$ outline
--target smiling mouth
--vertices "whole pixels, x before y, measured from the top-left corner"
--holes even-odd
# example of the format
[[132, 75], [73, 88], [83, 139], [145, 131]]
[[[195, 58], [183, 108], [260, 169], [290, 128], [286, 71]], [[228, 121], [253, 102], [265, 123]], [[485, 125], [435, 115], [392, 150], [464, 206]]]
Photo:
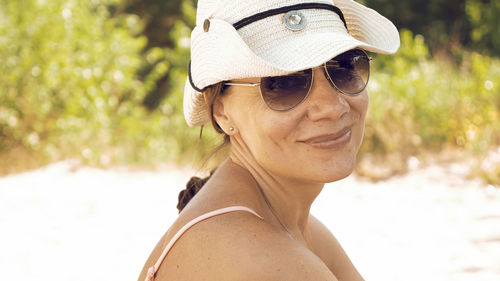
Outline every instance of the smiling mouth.
[[314, 147], [322, 149], [336, 149], [341, 148], [350, 143], [351, 138], [352, 134], [352, 127], [346, 127], [337, 133], [333, 134], [315, 137], [302, 141], [301, 142]]

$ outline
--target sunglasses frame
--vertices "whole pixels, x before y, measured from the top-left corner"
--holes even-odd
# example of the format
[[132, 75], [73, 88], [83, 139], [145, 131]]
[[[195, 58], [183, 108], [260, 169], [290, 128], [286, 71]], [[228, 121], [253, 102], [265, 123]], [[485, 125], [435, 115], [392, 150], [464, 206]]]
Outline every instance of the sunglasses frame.
[[[337, 89], [341, 93], [348, 96], [353, 97], [358, 95], [364, 91], [368, 83], [370, 75], [370, 71], [369, 70], [367, 80], [364, 86], [359, 92], [352, 94], [346, 93], [339, 88], [333, 81], [328, 72], [326, 64], [336, 58], [332, 58], [332, 59], [324, 63], [320, 66], [310, 68], [311, 72], [311, 82], [308, 90], [306, 94], [300, 102], [290, 108], [281, 110], [274, 109], [270, 107], [264, 98], [261, 87], [260, 88], [261, 82], [256, 83], [252, 83], [224, 82], [223, 85], [232, 86], [259, 87], [260, 94], [264, 102], [271, 110], [280, 112], [284, 112], [289, 111], [300, 105], [308, 96], [312, 87], [314, 80], [314, 69], [323, 68], [325, 76], [331, 85]], [[365, 51], [361, 49], [352, 49], [362, 51], [368, 60], [369, 63], [372, 59], [372, 57], [369, 57]]]

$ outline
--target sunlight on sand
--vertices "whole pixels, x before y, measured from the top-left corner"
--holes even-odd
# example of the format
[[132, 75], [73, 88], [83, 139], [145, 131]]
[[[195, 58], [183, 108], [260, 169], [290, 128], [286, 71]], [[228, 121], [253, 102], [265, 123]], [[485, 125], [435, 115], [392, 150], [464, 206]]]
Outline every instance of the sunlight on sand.
[[[0, 269], [2, 280], [73, 281], [136, 280], [144, 262], [157, 241], [177, 216], [177, 195], [193, 172], [169, 167], [154, 171], [100, 170], [86, 167], [73, 169], [71, 162], [61, 162], [36, 171], [0, 178]], [[352, 177], [326, 186], [311, 210], [334, 233], [367, 281], [410, 281], [415, 280], [500, 281], [500, 189], [492, 186], [487, 188], [475, 181], [468, 181], [452, 167], [431, 166], [423, 169], [417, 169], [410, 174], [374, 184]]]

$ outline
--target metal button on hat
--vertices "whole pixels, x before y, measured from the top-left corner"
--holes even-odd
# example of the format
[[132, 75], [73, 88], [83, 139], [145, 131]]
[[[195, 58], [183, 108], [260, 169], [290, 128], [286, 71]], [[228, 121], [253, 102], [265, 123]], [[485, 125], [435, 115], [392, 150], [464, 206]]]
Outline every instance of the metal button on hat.
[[284, 23], [287, 28], [293, 31], [299, 31], [305, 28], [306, 24], [306, 19], [304, 15], [304, 14], [299, 11], [290, 11], [285, 14], [284, 19]]

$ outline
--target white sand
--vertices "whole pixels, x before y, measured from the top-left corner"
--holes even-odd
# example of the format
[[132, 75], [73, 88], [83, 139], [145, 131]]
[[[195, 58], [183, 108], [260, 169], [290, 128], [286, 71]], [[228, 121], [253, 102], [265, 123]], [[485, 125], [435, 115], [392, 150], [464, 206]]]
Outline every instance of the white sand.
[[[191, 171], [166, 168], [159, 172], [133, 172], [115, 169], [106, 171], [85, 167], [73, 170], [71, 162], [62, 162], [32, 172], [0, 178], [0, 280], [71, 281], [136, 280], [144, 262], [157, 241], [177, 215], [177, 194], [191, 175]], [[342, 181], [327, 185], [311, 210], [332, 230], [367, 281], [420, 281], [443, 280], [500, 281], [500, 189], [492, 186], [488, 188], [475, 181], [463, 180], [464, 166], [454, 165], [446, 167], [436, 166], [415, 170], [407, 175], [375, 184], [350, 177]]]

